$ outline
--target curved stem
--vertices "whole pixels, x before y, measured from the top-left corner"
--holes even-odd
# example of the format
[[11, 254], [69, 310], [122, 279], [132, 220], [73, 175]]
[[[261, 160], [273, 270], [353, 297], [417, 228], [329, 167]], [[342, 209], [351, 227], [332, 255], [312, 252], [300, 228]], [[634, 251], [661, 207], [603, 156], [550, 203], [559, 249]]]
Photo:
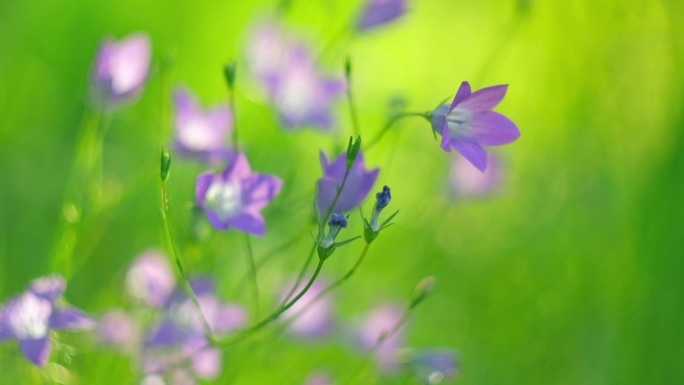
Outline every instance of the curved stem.
[[367, 151], [380, 141], [384, 136], [396, 122], [404, 118], [411, 117], [422, 117], [429, 121], [429, 113], [411, 112], [406, 113], [401, 113], [394, 116], [389, 120], [381, 130], [377, 136], [363, 149]]
[[168, 206], [167, 187], [166, 182], [162, 182], [161, 193], [161, 201], [162, 217], [166, 235], [168, 246], [177, 266], [181, 276], [181, 280], [185, 291], [193, 303], [200, 317], [205, 334], [209, 341], [214, 341], [215, 338], [208, 322], [201, 309], [198, 299], [193, 290], [188, 278], [186, 271], [177, 251], [177, 249], [171, 231]]
[[238, 334], [234, 335], [227, 339], [222, 341], [220, 340], [212, 339], [212, 345], [220, 347], [225, 347], [239, 342], [244, 340], [267, 325], [274, 321], [283, 313], [295, 304], [308, 291], [315, 281], [320, 273], [324, 262], [324, 260], [320, 259], [316, 269], [306, 285], [294, 298], [262, 320], [256, 324], [244, 330]]

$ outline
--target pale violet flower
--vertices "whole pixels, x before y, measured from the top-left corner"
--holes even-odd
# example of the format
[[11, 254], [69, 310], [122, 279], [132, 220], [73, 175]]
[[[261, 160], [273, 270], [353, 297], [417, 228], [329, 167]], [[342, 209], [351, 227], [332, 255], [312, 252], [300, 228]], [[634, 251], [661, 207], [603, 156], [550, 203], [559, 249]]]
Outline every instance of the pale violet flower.
[[155, 249], [151, 249], [140, 254], [133, 263], [126, 274], [125, 279], [125, 286], [128, 293], [131, 297], [144, 303], [149, 306], [160, 308], [164, 306], [165, 302], [174, 289], [176, 284], [174, 273], [168, 263], [168, 257], [162, 252]]
[[487, 166], [487, 156], [483, 146], [496, 146], [510, 143], [516, 140], [520, 135], [518, 128], [512, 121], [505, 116], [491, 110], [502, 101], [507, 89], [507, 85], [500, 85], [484, 88], [472, 93], [468, 82], [463, 81], [451, 104], [442, 105], [430, 114], [433, 130], [442, 135], [441, 146], [448, 153], [452, 148], [462, 155], [479, 170], [484, 172]]
[[390, 333], [400, 321], [404, 312], [403, 308], [395, 304], [386, 304], [376, 308], [367, 314], [363, 319], [358, 329], [358, 334], [362, 348], [368, 349], [375, 348], [374, 352], [374, 356], [381, 370], [389, 372], [398, 370], [400, 364], [400, 350], [404, 345], [405, 326], [401, 327], [378, 344], [383, 335]]
[[488, 195], [500, 187], [503, 178], [501, 164], [500, 160], [495, 156], [491, 154], [487, 154], [487, 169], [483, 172], [478, 169], [463, 156], [456, 154], [452, 159], [449, 166], [448, 185], [450, 192], [457, 197], [470, 197]]
[[147, 79], [151, 57], [151, 43], [147, 34], [139, 32], [130, 35], [118, 41], [108, 38], [101, 43], [91, 75], [91, 83], [94, 97], [97, 102], [112, 105], [135, 99], [140, 93]]
[[365, 31], [373, 28], [393, 21], [403, 15], [406, 11], [406, 0], [366, 0], [364, 8], [357, 22], [356, 28], [360, 31]]
[[204, 211], [213, 227], [219, 230], [225, 230], [232, 228], [254, 235], [264, 235], [266, 229], [264, 220], [260, 212], [265, 206], [279, 194], [282, 186], [282, 181], [274, 176], [252, 172], [246, 157], [243, 153], [238, 153], [231, 161], [221, 174], [205, 173], [197, 177], [196, 192], [196, 202]]
[[84, 330], [91, 329], [94, 325], [93, 320], [79, 309], [63, 304], [59, 301], [66, 287], [65, 279], [58, 275], [51, 275], [33, 280], [30, 286], [25, 292], [10, 299], [0, 310], [0, 342], [11, 339], [17, 340], [21, 350], [28, 360], [37, 366], [44, 366], [47, 362], [51, 349], [50, 330]]

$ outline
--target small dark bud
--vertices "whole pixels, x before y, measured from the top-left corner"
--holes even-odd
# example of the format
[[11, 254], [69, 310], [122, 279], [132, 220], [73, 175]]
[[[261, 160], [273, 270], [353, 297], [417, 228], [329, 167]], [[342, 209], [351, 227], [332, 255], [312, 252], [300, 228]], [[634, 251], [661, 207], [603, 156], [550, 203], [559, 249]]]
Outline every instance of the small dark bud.
[[347, 156], [346, 165], [347, 169], [351, 169], [354, 164], [361, 147], [361, 138], [360, 136], [354, 141], [352, 137], [350, 138], [347, 150]]
[[227, 86], [230, 91], [234, 90], [235, 83], [236, 69], [236, 63], [234, 60], [227, 63], [224, 67], [224, 76]]
[[172, 158], [172, 154], [169, 152], [168, 147], [164, 145], [161, 150], [160, 171], [161, 182], [166, 182], [169, 177]]

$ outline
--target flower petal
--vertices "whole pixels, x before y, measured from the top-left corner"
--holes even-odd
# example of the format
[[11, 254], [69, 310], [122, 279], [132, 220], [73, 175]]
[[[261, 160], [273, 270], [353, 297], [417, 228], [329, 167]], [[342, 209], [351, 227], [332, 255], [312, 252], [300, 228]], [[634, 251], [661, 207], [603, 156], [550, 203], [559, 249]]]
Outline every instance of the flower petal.
[[193, 95], [184, 87], [177, 87], [173, 96], [174, 99], [175, 117], [176, 128], [183, 126], [189, 117], [196, 115], [198, 107]]
[[95, 327], [95, 322], [89, 316], [80, 310], [74, 307], [67, 307], [62, 309], [54, 308], [50, 317], [50, 328], [55, 329], [86, 330]]
[[206, 194], [209, 188], [214, 181], [218, 177], [211, 172], [207, 172], [202, 174], [197, 177], [196, 186], [196, 201], [199, 205], [203, 205], [206, 198]]
[[243, 152], [239, 152], [232, 161], [226, 168], [222, 175], [227, 180], [239, 180], [247, 178], [251, 175], [251, 169], [247, 159]]
[[473, 93], [466, 99], [459, 104], [459, 107], [474, 112], [489, 111], [501, 102], [506, 93], [508, 85], [497, 85], [483, 88]]
[[247, 233], [259, 236], [263, 236], [265, 233], [265, 222], [262, 216], [257, 212], [252, 212], [246, 211], [246, 212], [236, 215], [227, 220], [227, 225], [234, 228], [239, 229]]
[[45, 337], [37, 339], [25, 339], [19, 341], [20, 348], [29, 361], [39, 366], [43, 366], [46, 364], [51, 348], [51, 344], [48, 336], [46, 335]]
[[180, 327], [170, 319], [166, 319], [154, 330], [148, 338], [146, 343], [150, 346], [167, 345], [173, 345], [184, 342], [188, 336], [188, 332]]
[[262, 174], [254, 174], [243, 183], [243, 197], [245, 205], [251, 210], [258, 211], [265, 207], [266, 205], [278, 195], [282, 187], [282, 179], [270, 175]]
[[463, 81], [460, 86], [450, 106], [450, 109], [452, 109], [462, 102], [470, 96], [471, 96], [471, 89], [470, 85], [467, 81]]
[[486, 111], [474, 115], [470, 123], [471, 128], [472, 140], [482, 145], [493, 146], [506, 144], [515, 141], [520, 135], [518, 128], [510, 119], [496, 112], [490, 111]]
[[47, 276], [38, 278], [33, 280], [30, 285], [30, 291], [34, 293], [37, 296], [45, 299], [51, 302], [53, 302], [62, 295], [66, 287], [66, 281], [64, 277], [58, 274], [53, 274]]
[[219, 375], [222, 364], [222, 357], [220, 349], [208, 348], [200, 351], [192, 355], [191, 359], [193, 372], [195, 373], [198, 378], [209, 380], [215, 379]]
[[462, 155], [480, 171], [484, 172], [487, 166], [487, 156], [485, 151], [478, 143], [468, 140], [452, 140], [451, 143], [452, 147]]

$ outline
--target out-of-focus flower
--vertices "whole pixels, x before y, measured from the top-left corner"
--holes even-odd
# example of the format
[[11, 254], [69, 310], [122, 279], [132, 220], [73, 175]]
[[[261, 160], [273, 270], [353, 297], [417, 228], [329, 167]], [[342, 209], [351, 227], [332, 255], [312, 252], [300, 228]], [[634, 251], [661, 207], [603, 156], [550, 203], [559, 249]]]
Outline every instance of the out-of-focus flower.
[[328, 77], [322, 73], [308, 51], [302, 47], [294, 47], [286, 67], [268, 85], [272, 101], [282, 122], [289, 128], [298, 128], [309, 125], [313, 125], [327, 129], [331, 129], [334, 124], [331, 108], [332, 103], [344, 93], [346, 88], [346, 83], [342, 78]]
[[101, 316], [97, 322], [97, 335], [99, 342], [104, 345], [113, 347], [122, 351], [131, 353], [135, 352], [141, 340], [141, 332], [140, 327], [126, 312], [119, 310], [112, 310]]
[[[376, 181], [379, 171], [378, 167], [367, 172], [362, 152], [359, 152], [353, 165], [350, 170], [346, 182], [332, 211], [336, 213], [344, 213], [353, 209], [359, 205], [367, 196]], [[323, 216], [327, 213], [335, 198], [338, 186], [342, 183], [346, 169], [346, 155], [342, 154], [330, 164], [325, 154], [321, 152], [320, 157], [324, 176], [317, 181], [317, 196], [316, 203]]]
[[360, 31], [365, 31], [390, 22], [402, 16], [406, 11], [406, 0], [367, 0], [362, 13], [357, 22], [356, 28]]
[[[312, 302], [325, 288], [328, 285], [320, 279], [315, 281], [306, 293], [289, 309], [283, 313], [282, 318], [284, 321], [289, 322], [288, 331], [297, 337], [314, 338], [319, 338], [328, 334], [332, 329], [333, 320], [332, 315], [332, 298], [328, 296], [324, 297]], [[293, 282], [284, 287], [283, 297], [287, 293]], [[300, 285], [296, 290], [297, 292], [304, 287]]]
[[134, 33], [118, 41], [108, 38], [101, 43], [91, 75], [91, 82], [95, 100], [100, 103], [109, 104], [116, 104], [134, 99], [140, 94], [148, 75], [151, 56], [151, 44], [148, 35], [144, 33]]
[[221, 351], [210, 347], [205, 335], [204, 325], [201, 317], [203, 315], [213, 333], [219, 336], [225, 335], [243, 326], [246, 321], [246, 312], [239, 306], [223, 302], [215, 296], [213, 283], [206, 279], [195, 279], [190, 283], [197, 297], [202, 314], [199, 314], [195, 305], [182, 289], [178, 288], [168, 299], [165, 305], [165, 313], [160, 323], [147, 339], [143, 360], [143, 366], [146, 373], [166, 374], [171, 384], [193, 384], [195, 378], [209, 380], [217, 378], [221, 368]]
[[327, 373], [321, 372], [314, 372], [307, 378], [304, 384], [305, 385], [332, 385], [332, 382], [329, 375]]
[[250, 234], [259, 235], [265, 235], [265, 223], [260, 211], [273, 199], [279, 194], [283, 182], [277, 177], [265, 174], [253, 173], [244, 154], [238, 152], [222, 174], [204, 173], [197, 178], [196, 191], [196, 200], [198, 205], [203, 208], [212, 226], [219, 230], [234, 228]]
[[20, 348], [28, 360], [39, 366], [46, 365], [51, 349], [49, 330], [87, 330], [94, 326], [93, 320], [79, 309], [57, 303], [65, 290], [66, 284], [64, 278], [58, 275], [51, 275], [33, 280], [28, 290], [10, 299], [0, 311], [0, 342], [10, 339], [18, 340]]
[[478, 196], [485, 195], [494, 191], [501, 185], [502, 175], [500, 160], [491, 154], [487, 154], [487, 161], [488, 166], [484, 172], [479, 170], [465, 158], [460, 155], [453, 156], [450, 166], [448, 182], [450, 191], [457, 196]]
[[431, 113], [431, 118], [433, 129], [442, 135], [441, 147], [448, 152], [453, 148], [462, 155], [479, 170], [484, 172], [487, 166], [487, 155], [482, 146], [494, 146], [506, 144], [515, 141], [520, 135], [517, 126], [505, 116], [491, 110], [504, 98], [508, 85], [500, 85], [484, 88], [472, 93], [469, 83], [464, 81], [461, 85], [450, 105], [446, 104], [439, 107]]
[[[377, 308], [372, 311], [363, 319], [359, 328], [359, 334], [360, 342], [363, 348], [368, 349], [375, 348], [374, 355], [378, 364], [383, 371], [394, 371], [398, 369], [400, 362], [400, 350], [404, 345], [404, 340], [405, 326], [401, 327], [394, 333], [385, 338], [399, 322], [403, 314], [403, 310], [400, 306], [393, 304], [387, 304]], [[385, 340], [377, 346], [377, 342], [382, 338]]]
[[176, 151], [181, 155], [197, 158], [211, 163], [225, 161], [229, 158], [232, 152], [225, 145], [227, 136], [232, 130], [232, 113], [228, 106], [221, 105], [207, 110], [202, 109], [191, 93], [183, 88], [178, 88], [174, 94], [175, 113], [174, 120], [175, 137], [174, 142]]
[[[192, 300], [186, 294], [182, 288], [177, 288], [167, 300], [164, 307], [165, 315], [160, 324], [147, 339], [147, 346], [164, 345], [174, 345], [183, 344], [198, 337], [204, 337], [205, 332], [201, 316]], [[224, 335], [242, 326], [246, 321], [246, 314], [243, 308], [237, 305], [222, 302], [215, 296], [213, 283], [207, 279], [194, 279], [191, 283], [194, 292], [198, 300], [202, 314], [214, 334]]]
[[156, 250], [147, 250], [140, 255], [133, 263], [126, 275], [125, 280], [125, 284], [128, 294], [132, 297], [150, 306], [159, 308], [163, 306], [165, 302], [173, 290], [176, 284], [174, 275], [167, 261], [167, 257], [160, 251]]
[[408, 356], [404, 364], [407, 369], [415, 374], [417, 378], [427, 385], [438, 384], [447, 379], [454, 378], [458, 373], [459, 369], [455, 350], [451, 349], [419, 349], [414, 351], [410, 350], [406, 355]]
[[250, 71], [261, 82], [284, 125], [292, 129], [296, 129], [311, 125], [328, 130], [335, 124], [331, 110], [331, 104], [346, 92], [346, 83], [342, 77], [327, 76], [321, 71], [306, 45], [290, 36], [277, 22], [266, 22], [258, 25], [251, 34], [247, 49], [247, 59]]

